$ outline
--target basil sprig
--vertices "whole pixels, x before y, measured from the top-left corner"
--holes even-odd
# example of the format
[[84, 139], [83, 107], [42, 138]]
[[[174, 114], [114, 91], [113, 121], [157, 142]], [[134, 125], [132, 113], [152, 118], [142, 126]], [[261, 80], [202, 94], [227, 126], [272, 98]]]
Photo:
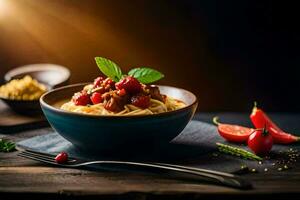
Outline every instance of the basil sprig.
[[113, 80], [117, 82], [121, 79], [122, 75], [122, 72], [119, 66], [112, 61], [108, 59], [100, 57], [97, 57], [95, 58], [96, 62], [97, 66], [98, 66], [102, 73]]
[[[116, 82], [117, 82], [121, 79], [127, 75], [123, 75], [121, 70], [119, 66], [112, 61], [108, 59], [100, 57], [96, 57], [95, 59], [97, 65], [102, 73]], [[158, 71], [150, 68], [144, 67], [140, 67], [142, 68], [137, 68], [131, 69], [128, 73], [128, 75], [133, 77], [140, 81], [141, 83], [146, 84], [152, 83], [159, 80], [163, 78], [165, 76], [160, 72]]]
[[15, 143], [9, 141], [4, 139], [0, 139], [0, 152], [10, 152], [15, 150]]
[[145, 68], [146, 67], [142, 68], [135, 68], [129, 71], [128, 74], [128, 75], [132, 76], [137, 79], [142, 83], [147, 84], [157, 81], [163, 78], [164, 76], [163, 74], [156, 70], [149, 68]]

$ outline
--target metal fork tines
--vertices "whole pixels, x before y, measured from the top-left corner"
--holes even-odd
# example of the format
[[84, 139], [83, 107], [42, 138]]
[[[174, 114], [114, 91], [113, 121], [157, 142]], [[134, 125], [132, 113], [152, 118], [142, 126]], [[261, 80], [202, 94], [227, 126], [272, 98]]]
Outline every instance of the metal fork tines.
[[247, 181], [235, 175], [212, 170], [202, 169], [200, 168], [188, 167], [180, 165], [166, 164], [167, 163], [137, 162], [121, 161], [113, 160], [104, 160], [90, 161], [74, 158], [69, 158], [67, 162], [63, 164], [60, 164], [55, 161], [55, 156], [50, 154], [35, 151], [26, 149], [26, 150], [22, 151], [18, 154], [19, 156], [41, 162], [53, 165], [64, 167], [76, 168], [91, 165], [99, 164], [99, 165], [103, 164], [107, 164], [125, 166], [146, 167], [164, 170], [168, 170], [181, 173], [186, 174], [192, 175], [208, 179], [216, 183], [226, 186], [243, 189], [248, 189], [253, 186]]

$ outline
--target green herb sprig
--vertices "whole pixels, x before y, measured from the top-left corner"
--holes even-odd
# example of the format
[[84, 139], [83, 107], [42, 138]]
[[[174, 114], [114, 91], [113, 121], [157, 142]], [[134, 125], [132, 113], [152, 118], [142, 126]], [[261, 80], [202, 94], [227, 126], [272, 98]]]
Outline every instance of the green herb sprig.
[[[102, 57], [95, 57], [95, 60], [97, 65], [102, 73], [116, 82], [117, 82], [122, 79], [123, 76], [127, 76], [122, 73], [121, 69], [117, 64], [110, 60]], [[163, 78], [164, 76], [162, 73], [156, 70], [146, 67], [142, 67], [138, 68], [135, 68], [130, 70], [128, 73], [129, 76], [132, 76], [141, 82], [141, 83], [146, 84], [152, 83], [159, 80]]]
[[9, 141], [4, 139], [0, 139], [0, 152], [9, 152], [17, 150], [15, 148], [15, 143]]
[[234, 146], [227, 145], [220, 143], [216, 143], [217, 146], [219, 151], [224, 153], [240, 157], [246, 159], [259, 161], [263, 160], [262, 158], [248, 151], [237, 147], [232, 147]]

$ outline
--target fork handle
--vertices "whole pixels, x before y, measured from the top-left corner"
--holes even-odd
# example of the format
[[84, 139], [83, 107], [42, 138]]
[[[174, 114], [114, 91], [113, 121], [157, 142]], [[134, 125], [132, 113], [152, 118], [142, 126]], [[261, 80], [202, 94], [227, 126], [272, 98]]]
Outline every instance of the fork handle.
[[136, 162], [116, 161], [90, 161], [92, 162], [88, 162], [80, 164], [78, 165], [83, 166], [95, 164], [114, 164], [132, 166], [148, 167], [158, 169], [168, 170], [181, 173], [199, 176], [202, 177], [209, 179], [209, 180], [222, 185], [241, 189], [248, 189], [252, 188], [252, 184], [248, 181], [238, 176], [237, 176], [230, 174], [209, 170], [198, 168], [190, 168], [182, 166], [157, 163], [144, 163]]

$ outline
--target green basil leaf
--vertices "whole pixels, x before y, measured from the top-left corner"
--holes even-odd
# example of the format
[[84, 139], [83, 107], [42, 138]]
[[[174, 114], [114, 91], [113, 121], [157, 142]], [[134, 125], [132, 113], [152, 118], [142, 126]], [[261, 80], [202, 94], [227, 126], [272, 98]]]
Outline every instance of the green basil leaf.
[[15, 147], [15, 143], [2, 139], [0, 139], [0, 152], [10, 152], [16, 150]]
[[112, 61], [108, 59], [100, 57], [95, 57], [95, 60], [97, 65], [102, 73], [116, 82], [117, 82], [121, 79], [122, 75], [122, 72], [119, 66]]
[[132, 76], [140, 81], [141, 83], [146, 84], [152, 83], [161, 79], [165, 76], [160, 72], [156, 70], [149, 68], [143, 67], [141, 68], [135, 68], [129, 71], [128, 74], [128, 75]]

